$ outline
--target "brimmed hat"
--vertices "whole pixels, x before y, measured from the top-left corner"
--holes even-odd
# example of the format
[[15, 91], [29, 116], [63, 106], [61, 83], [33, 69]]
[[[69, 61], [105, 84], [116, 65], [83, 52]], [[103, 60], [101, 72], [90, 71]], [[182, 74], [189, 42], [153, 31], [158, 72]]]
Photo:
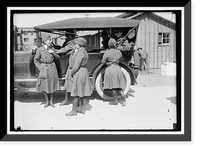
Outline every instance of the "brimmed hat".
[[86, 39], [82, 37], [79, 37], [75, 39], [75, 43], [81, 46], [86, 46], [87, 41], [86, 40]]
[[108, 47], [113, 48], [115, 47], [116, 40], [114, 38], [110, 38], [108, 42]]

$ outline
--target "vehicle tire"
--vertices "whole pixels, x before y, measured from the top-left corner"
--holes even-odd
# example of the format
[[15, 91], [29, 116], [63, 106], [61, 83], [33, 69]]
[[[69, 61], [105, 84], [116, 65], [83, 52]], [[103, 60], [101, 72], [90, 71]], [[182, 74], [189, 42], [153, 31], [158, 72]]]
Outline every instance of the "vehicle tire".
[[[102, 69], [98, 74], [96, 79], [95, 82], [95, 88], [100, 97], [101, 97], [106, 100], [111, 100], [114, 98], [110, 95], [106, 95], [104, 92], [102, 85], [102, 77], [105, 71], [105, 69]], [[121, 71], [123, 72], [126, 82], [126, 86], [123, 90], [124, 95], [128, 95], [127, 94], [130, 88], [131, 84], [131, 79], [129, 73], [126, 71], [127, 70], [121, 67]]]

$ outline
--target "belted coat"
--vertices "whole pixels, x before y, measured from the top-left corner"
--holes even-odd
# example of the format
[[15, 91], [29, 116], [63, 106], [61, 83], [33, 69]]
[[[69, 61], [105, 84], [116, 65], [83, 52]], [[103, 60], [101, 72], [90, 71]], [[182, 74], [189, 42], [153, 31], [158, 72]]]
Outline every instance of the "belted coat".
[[36, 84], [36, 92], [40, 92], [53, 93], [58, 90], [60, 90], [60, 86], [57, 69], [55, 62], [54, 57], [45, 46], [41, 46], [37, 51], [35, 55], [34, 60], [35, 65], [38, 69], [40, 71], [38, 77]]
[[120, 51], [112, 48], [105, 52], [102, 59], [102, 63], [106, 63], [107, 64], [107, 68], [105, 69], [104, 80], [104, 89], [114, 89], [118, 88], [120, 89], [124, 89], [126, 85], [125, 81], [125, 77], [124, 77], [122, 72], [120, 66], [118, 65], [119, 63], [122, 59], [122, 55]]

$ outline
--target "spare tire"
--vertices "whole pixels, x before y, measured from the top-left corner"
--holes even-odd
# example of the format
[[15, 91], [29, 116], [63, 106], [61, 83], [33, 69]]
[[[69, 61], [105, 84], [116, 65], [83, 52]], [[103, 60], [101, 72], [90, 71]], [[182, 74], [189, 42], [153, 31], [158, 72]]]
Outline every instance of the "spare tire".
[[[97, 75], [95, 82], [95, 88], [99, 96], [105, 100], [111, 100], [114, 98], [110, 95], [106, 94], [105, 93], [103, 89], [103, 77], [105, 70], [105, 68], [101, 70]], [[122, 71], [125, 78], [126, 84], [125, 88], [123, 90], [124, 95], [127, 95], [131, 85], [131, 80], [130, 76], [128, 72], [125, 68], [121, 67], [121, 71]]]

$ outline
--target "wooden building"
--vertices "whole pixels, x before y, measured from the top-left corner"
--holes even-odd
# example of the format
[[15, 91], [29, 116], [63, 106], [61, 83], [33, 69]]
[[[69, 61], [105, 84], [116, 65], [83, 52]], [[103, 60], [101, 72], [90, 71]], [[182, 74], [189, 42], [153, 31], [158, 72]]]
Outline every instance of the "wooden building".
[[163, 13], [144, 12], [135, 14], [134, 12], [131, 16], [131, 13], [126, 13], [122, 15], [118, 16], [119, 17], [133, 19], [140, 20], [140, 23], [138, 29], [136, 41], [136, 48], [141, 47], [146, 50], [149, 55], [149, 62], [150, 68], [160, 69], [161, 67], [161, 63], [164, 62], [176, 62], [176, 33], [175, 24], [176, 26], [175, 20], [175, 16], [176, 15], [171, 12]]

